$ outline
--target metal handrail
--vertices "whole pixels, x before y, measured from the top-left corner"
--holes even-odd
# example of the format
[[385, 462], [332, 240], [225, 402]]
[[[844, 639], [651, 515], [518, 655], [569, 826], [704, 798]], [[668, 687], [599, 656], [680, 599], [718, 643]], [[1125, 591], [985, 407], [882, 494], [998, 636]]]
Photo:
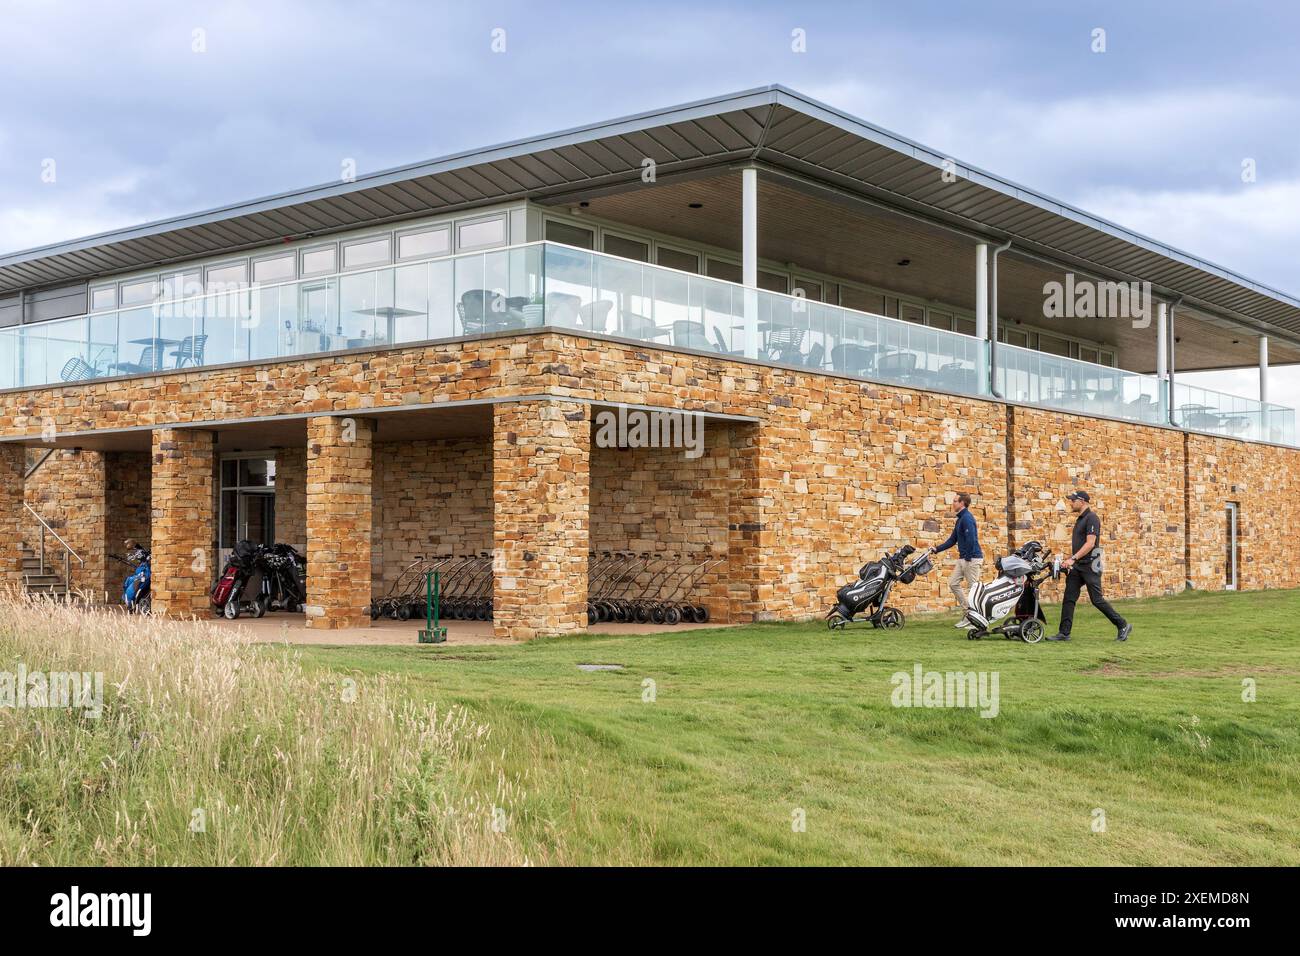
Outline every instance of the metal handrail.
[[53, 447], [45, 450], [38, 460], [29, 467], [25, 473], [24, 478], [25, 480], [29, 478], [45, 463], [55, 450]]
[[84, 559], [47, 523], [45, 519], [28, 504], [24, 501], [24, 508], [36, 519], [40, 526], [40, 540], [39, 553], [40, 571], [42, 575], [47, 573], [46, 554], [46, 534], [52, 535], [64, 550], [63, 559], [63, 571], [64, 585], [68, 593], [72, 592], [71, 563], [71, 558], [75, 558], [80, 565], [84, 567]]

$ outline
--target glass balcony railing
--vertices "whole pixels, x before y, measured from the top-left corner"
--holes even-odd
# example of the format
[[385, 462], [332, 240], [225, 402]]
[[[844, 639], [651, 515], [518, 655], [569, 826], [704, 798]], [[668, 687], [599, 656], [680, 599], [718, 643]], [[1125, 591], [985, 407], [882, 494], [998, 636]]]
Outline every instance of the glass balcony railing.
[[[772, 363], [923, 389], [987, 397], [988, 344], [974, 337], [549, 242], [545, 242], [277, 284], [212, 290], [200, 296], [0, 330], [0, 388], [27, 387], [219, 364], [289, 358], [547, 326]], [[1157, 378], [1007, 345], [998, 345], [996, 377], [999, 393], [1010, 400], [1152, 424], [1168, 422], [1170, 413]], [[1234, 437], [1296, 444], [1295, 411], [1177, 383], [1174, 392], [1174, 415], [1183, 428]]]

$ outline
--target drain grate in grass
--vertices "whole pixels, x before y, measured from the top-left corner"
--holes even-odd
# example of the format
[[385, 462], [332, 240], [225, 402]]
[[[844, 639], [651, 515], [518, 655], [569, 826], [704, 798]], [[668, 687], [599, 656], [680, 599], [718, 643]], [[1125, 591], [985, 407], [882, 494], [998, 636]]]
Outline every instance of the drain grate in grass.
[[584, 663], [577, 664], [578, 669], [586, 672], [603, 671], [620, 671], [625, 669], [623, 664]]

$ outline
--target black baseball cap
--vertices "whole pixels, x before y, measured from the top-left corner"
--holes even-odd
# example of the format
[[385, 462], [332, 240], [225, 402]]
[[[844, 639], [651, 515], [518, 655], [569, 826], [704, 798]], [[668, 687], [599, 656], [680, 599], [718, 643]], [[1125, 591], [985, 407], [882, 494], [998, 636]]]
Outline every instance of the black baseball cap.
[[1067, 500], [1082, 500], [1090, 503], [1090, 496], [1086, 491], [1078, 490], [1067, 495]]

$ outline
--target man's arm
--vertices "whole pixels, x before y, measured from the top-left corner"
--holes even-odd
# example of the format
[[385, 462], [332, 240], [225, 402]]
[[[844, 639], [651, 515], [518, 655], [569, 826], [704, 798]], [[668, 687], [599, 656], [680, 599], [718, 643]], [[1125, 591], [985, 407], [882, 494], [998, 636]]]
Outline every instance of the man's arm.
[[1089, 531], [1086, 536], [1084, 544], [1078, 552], [1063, 562], [1063, 566], [1068, 568], [1091, 552], [1097, 543], [1097, 533]]
[[952, 547], [957, 541], [960, 524], [960, 518], [955, 525], [951, 534], [945, 542], [940, 545], [936, 546], [931, 549], [934, 553], [940, 553]]

